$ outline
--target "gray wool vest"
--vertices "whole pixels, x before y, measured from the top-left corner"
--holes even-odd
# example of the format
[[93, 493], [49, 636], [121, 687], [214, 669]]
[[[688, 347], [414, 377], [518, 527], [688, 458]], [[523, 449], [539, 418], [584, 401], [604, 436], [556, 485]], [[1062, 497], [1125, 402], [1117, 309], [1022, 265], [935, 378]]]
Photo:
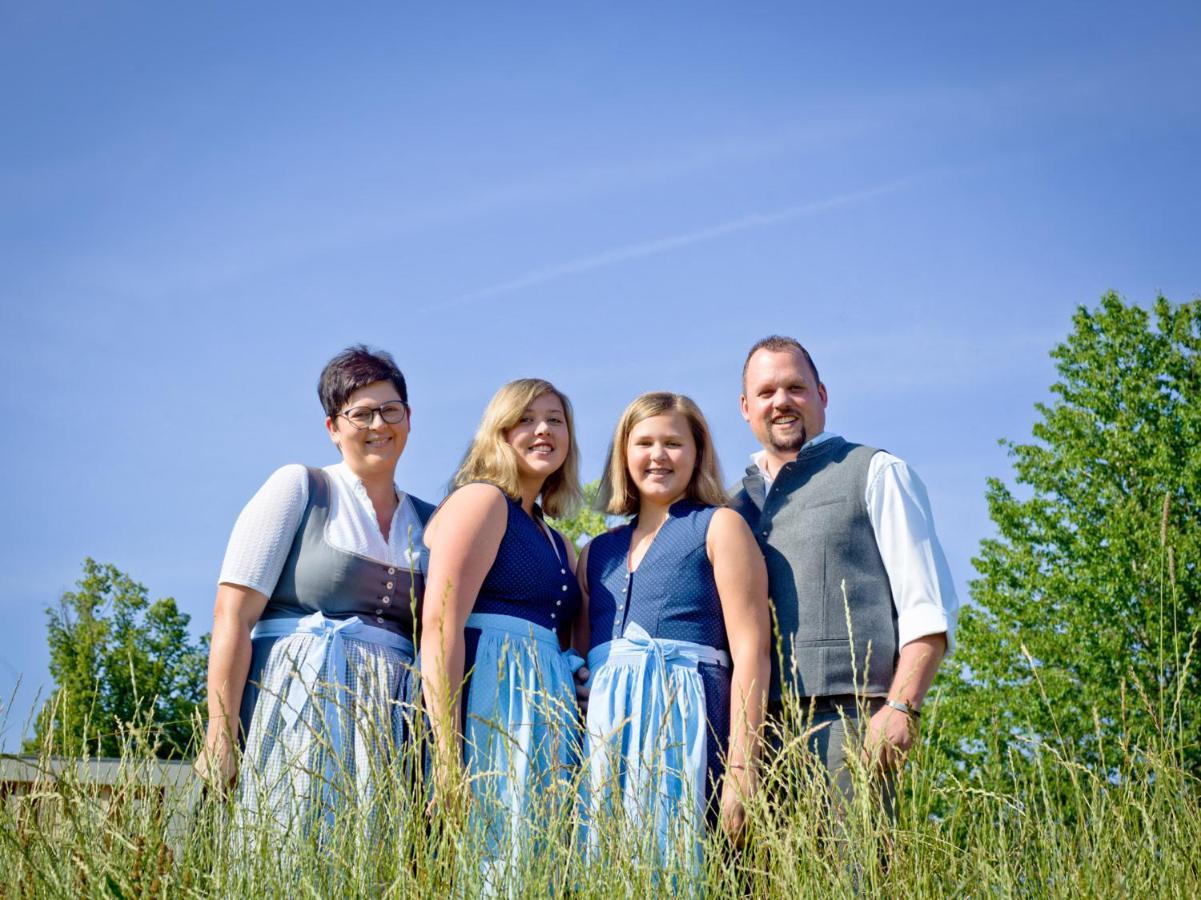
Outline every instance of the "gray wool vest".
[[761, 472], [752, 464], [732, 503], [754, 532], [767, 564], [770, 596], [774, 605], [780, 640], [779, 653], [773, 653], [771, 700], [779, 700], [783, 682], [805, 698], [860, 693], [869, 696], [886, 696], [894, 674], [899, 650], [897, 617], [889, 581], [866, 509], [865, 495], [868, 466], [877, 450], [835, 437], [804, 449], [795, 460], [782, 466], [767, 494]]

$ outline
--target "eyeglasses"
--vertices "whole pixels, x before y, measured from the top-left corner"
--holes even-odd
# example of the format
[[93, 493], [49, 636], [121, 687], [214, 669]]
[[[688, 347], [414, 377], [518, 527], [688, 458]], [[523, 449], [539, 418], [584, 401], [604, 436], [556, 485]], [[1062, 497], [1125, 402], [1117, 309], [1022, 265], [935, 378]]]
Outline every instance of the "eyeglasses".
[[408, 413], [407, 404], [402, 401], [392, 401], [381, 404], [377, 407], [361, 406], [353, 407], [337, 415], [347, 419], [356, 429], [363, 430], [369, 428], [373, 423], [377, 412], [384, 423], [394, 425], [404, 421]]

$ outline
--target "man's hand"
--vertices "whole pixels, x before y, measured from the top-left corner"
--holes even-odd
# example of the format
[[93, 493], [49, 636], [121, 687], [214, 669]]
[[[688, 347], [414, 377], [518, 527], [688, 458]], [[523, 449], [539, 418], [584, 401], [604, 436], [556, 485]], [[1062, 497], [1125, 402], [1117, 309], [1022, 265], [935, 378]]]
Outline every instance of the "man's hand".
[[917, 731], [917, 722], [903, 712], [886, 705], [880, 708], [870, 719], [864, 746], [864, 757], [869, 766], [877, 765], [885, 771], [900, 768], [911, 747]]
[[575, 672], [575, 687], [577, 703], [582, 713], [586, 715], [588, 707], [589, 696], [590, 692], [587, 683], [590, 677], [590, 671], [586, 666], [582, 666]]

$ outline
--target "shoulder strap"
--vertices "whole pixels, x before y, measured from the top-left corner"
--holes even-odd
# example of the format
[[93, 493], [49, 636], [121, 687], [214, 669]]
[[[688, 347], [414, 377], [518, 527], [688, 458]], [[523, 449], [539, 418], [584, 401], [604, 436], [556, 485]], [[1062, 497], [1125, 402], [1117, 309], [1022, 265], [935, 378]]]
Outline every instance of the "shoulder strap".
[[318, 506], [328, 508], [329, 502], [329, 483], [327, 474], [320, 468], [311, 466], [306, 466], [308, 476], [309, 498], [309, 506]]
[[428, 522], [437, 507], [433, 504], [427, 502], [409, 494], [408, 497], [412, 504], [420, 523], [424, 527]]

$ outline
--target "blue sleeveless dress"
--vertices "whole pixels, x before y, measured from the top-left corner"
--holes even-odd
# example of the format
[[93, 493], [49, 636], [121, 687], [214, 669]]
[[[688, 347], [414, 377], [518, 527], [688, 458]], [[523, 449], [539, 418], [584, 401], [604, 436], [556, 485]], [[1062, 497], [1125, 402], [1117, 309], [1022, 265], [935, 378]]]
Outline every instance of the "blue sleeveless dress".
[[628, 557], [635, 521], [595, 539], [589, 546], [586, 573], [589, 590], [591, 692], [586, 722], [585, 828], [588, 852], [596, 852], [596, 831], [587, 822], [601, 816], [624, 815], [626, 826], [645, 837], [648, 852], [665, 860], [682, 856], [698, 867], [705, 822], [716, 814], [715, 794], [723, 772], [729, 725], [731, 667], [720, 599], [706, 548], [706, 536], [715, 508], [684, 500], [676, 503], [634, 573], [628, 571]]
[[465, 626], [465, 670], [468, 674], [463, 705], [464, 763], [472, 784], [474, 822], [483, 844], [481, 865], [486, 893], [497, 894], [511, 884], [507, 873], [523, 854], [537, 850], [530, 836], [545, 823], [547, 798], [564, 798], [579, 757], [579, 716], [572, 676], [584, 661], [573, 652], [560, 650], [560, 641], [580, 605], [580, 593], [562, 537], [529, 517], [517, 502], [506, 496], [508, 511], [506, 531]]
[[[409, 735], [418, 682], [414, 672], [413, 624], [420, 611], [425, 575], [418, 567], [407, 569], [335, 548], [324, 539], [331, 508], [331, 486], [325, 471], [309, 467], [307, 505], [275, 589], [252, 633], [252, 659], [239, 713], [245, 740], [238, 788], [240, 810], [250, 818], [269, 817], [285, 828], [297, 818], [305, 825], [311, 817], [332, 820], [336, 809], [352, 805], [369, 814], [385, 767], [393, 764]], [[401, 501], [411, 504], [423, 526], [433, 510], [432, 506], [407, 494]]]

